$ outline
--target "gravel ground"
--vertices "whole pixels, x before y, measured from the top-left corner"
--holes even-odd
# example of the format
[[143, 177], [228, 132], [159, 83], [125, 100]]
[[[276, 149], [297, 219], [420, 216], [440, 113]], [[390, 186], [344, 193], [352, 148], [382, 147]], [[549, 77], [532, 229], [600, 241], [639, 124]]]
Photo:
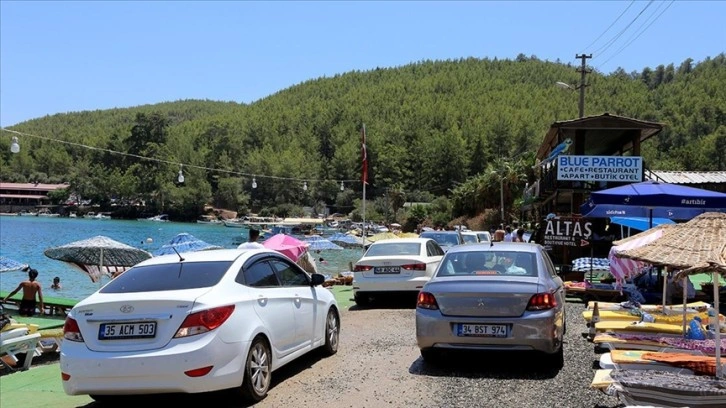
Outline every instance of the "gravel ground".
[[[361, 310], [354, 307], [343, 311], [340, 350], [335, 356], [324, 358], [318, 353], [312, 353], [276, 371], [273, 375], [273, 383], [268, 395], [257, 407], [285, 407], [289, 406], [318, 408], [369, 407], [534, 407], [613, 408], [622, 406], [617, 399], [589, 387], [594, 374], [594, 365], [597, 358], [592, 345], [580, 335], [587, 330], [581, 313], [584, 309], [583, 303], [566, 303], [567, 327], [564, 367], [559, 370], [538, 367], [539, 360], [537, 355], [514, 355], [506, 353], [471, 353], [450, 355], [446, 364], [431, 367], [421, 359], [415, 340], [415, 309], [410, 305], [384, 305]], [[225, 392], [199, 396], [165, 396], [161, 398], [144, 398], [149, 403], [154, 401], [189, 406], [200, 404], [217, 408], [246, 406]], [[55, 363], [53, 358], [40, 358], [36, 364]], [[98, 403], [89, 406], [105, 406]]]
[[432, 368], [421, 359], [415, 340], [415, 309], [406, 306], [386, 305], [372, 309], [358, 310], [354, 307], [342, 313], [341, 348], [337, 355], [329, 358], [310, 357], [275, 372], [275, 384], [259, 407], [295, 406], [300, 407], [476, 407], [574, 407], [621, 407], [617, 399], [589, 387], [594, 374], [593, 365], [597, 358], [591, 343], [587, 342], [580, 334], [587, 330], [581, 313], [584, 309], [583, 303], [567, 303], [566, 307], [568, 331], [566, 335], [564, 367], [560, 371], [537, 367], [538, 355], [515, 356], [506, 353], [464, 354], [451, 355], [448, 363]]

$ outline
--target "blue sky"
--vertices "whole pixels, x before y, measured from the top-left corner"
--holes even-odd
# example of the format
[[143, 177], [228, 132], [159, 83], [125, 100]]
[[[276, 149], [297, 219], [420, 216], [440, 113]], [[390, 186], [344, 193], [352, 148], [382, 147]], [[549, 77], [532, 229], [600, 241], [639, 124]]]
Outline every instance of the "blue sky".
[[689, 57], [697, 62], [726, 50], [726, 1], [645, 1], [427, 2], [362, 1], [358, 2], [272, 2], [121, 1], [37, 2], [1, 0], [0, 5], [0, 126], [6, 126], [55, 113], [125, 107], [184, 99], [204, 99], [250, 103], [306, 80], [358, 70], [364, 71], [380, 67], [395, 67], [426, 59], [441, 60], [471, 57], [514, 58], [520, 53], [548, 60], [577, 63], [575, 53], [594, 53], [589, 65], [606, 74], [621, 66], [628, 72], [673, 62], [676, 66]]

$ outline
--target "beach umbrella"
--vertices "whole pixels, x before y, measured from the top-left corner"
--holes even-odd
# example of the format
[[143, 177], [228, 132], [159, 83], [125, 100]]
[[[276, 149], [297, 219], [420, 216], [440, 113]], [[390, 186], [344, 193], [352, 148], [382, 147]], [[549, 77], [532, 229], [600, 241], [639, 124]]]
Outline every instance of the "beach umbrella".
[[4, 256], [0, 256], [0, 272], [7, 272], [19, 270], [23, 270], [28, 268], [28, 265], [6, 257]]
[[664, 231], [674, 224], [663, 224], [618, 241], [614, 241], [608, 256], [610, 274], [614, 277], [618, 283], [622, 283], [625, 279], [633, 276], [635, 271], [639, 271], [645, 266], [643, 262], [627, 258], [622, 258], [615, 256], [620, 252], [641, 247], [648, 244], [661, 237]]
[[152, 254], [148, 252], [114, 240], [105, 236], [96, 236], [91, 238], [74, 242], [60, 246], [46, 249], [43, 254], [52, 259], [66, 262], [87, 273], [93, 282], [98, 282], [103, 274], [110, 275], [123, 271], [127, 268], [131, 267], [144, 260], [151, 258]]
[[265, 247], [279, 252], [286, 256], [295, 262], [297, 262], [306, 251], [309, 245], [309, 243], [299, 240], [289, 235], [279, 233], [265, 240], [262, 244]]
[[180, 233], [169, 242], [154, 252], [154, 256], [179, 253], [200, 251], [214, 249], [221, 249], [221, 246], [211, 244], [199, 239], [188, 233]]
[[362, 238], [357, 237], [350, 234], [340, 233], [336, 233], [328, 238], [330, 241], [335, 243], [344, 247], [357, 246], [362, 246]]
[[381, 233], [378, 233], [366, 238], [366, 242], [368, 243], [372, 243], [380, 240], [389, 239], [398, 239], [399, 235], [396, 234], [391, 232], [385, 232]]
[[[716, 315], [719, 316], [719, 275], [726, 277], [726, 213], [720, 212], [708, 212], [700, 215], [685, 223], [672, 226], [659, 238], [650, 243], [639, 248], [620, 252], [616, 256], [640, 261], [660, 266], [666, 266], [679, 270], [675, 277], [677, 279], [685, 279], [688, 275], [700, 273], [713, 273], [714, 306]], [[720, 356], [720, 347], [716, 347], [717, 369], [717, 376], [721, 377], [722, 371]], [[720, 330], [716, 329], [716, 344], [720, 344]], [[683, 323], [685, 332], [685, 305]], [[687, 300], [684, 294], [684, 306]], [[686, 287], [684, 282], [684, 293]]]
[[321, 250], [342, 250], [342, 247], [334, 243], [329, 240], [317, 235], [313, 235], [304, 239], [309, 245], [308, 249], [316, 251]]

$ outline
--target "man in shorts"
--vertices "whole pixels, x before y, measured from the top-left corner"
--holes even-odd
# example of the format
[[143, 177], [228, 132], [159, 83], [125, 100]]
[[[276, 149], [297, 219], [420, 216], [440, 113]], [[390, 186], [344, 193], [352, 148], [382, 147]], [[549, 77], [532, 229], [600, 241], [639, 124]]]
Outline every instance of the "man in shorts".
[[[23, 291], [23, 296], [20, 303], [18, 313], [21, 316], [33, 316], [36, 310], [36, 306], [39, 302], [39, 309], [41, 314], [43, 314], [44, 308], [41, 285], [36, 280], [38, 275], [38, 271], [34, 269], [30, 269], [28, 273], [29, 279], [20, 283], [16, 289], [3, 299], [3, 303], [7, 303], [7, 300], [22, 289]], [[36, 304], [36, 295], [37, 294], [38, 301]]]

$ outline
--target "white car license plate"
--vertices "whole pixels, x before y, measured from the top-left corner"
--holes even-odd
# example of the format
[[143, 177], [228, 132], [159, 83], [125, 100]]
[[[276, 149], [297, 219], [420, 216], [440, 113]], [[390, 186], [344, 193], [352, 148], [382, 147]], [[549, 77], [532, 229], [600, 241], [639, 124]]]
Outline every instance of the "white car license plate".
[[457, 336], [468, 336], [491, 337], [507, 337], [508, 333], [508, 329], [507, 325], [476, 324], [457, 324]]
[[400, 267], [396, 266], [395, 267], [391, 266], [393, 267], [375, 267], [374, 269], [374, 273], [377, 274], [399, 274], [400, 272]]
[[151, 338], [155, 337], [156, 327], [156, 322], [131, 322], [129, 323], [105, 323], [100, 325], [99, 334], [99, 340], [131, 339], [146, 338]]

